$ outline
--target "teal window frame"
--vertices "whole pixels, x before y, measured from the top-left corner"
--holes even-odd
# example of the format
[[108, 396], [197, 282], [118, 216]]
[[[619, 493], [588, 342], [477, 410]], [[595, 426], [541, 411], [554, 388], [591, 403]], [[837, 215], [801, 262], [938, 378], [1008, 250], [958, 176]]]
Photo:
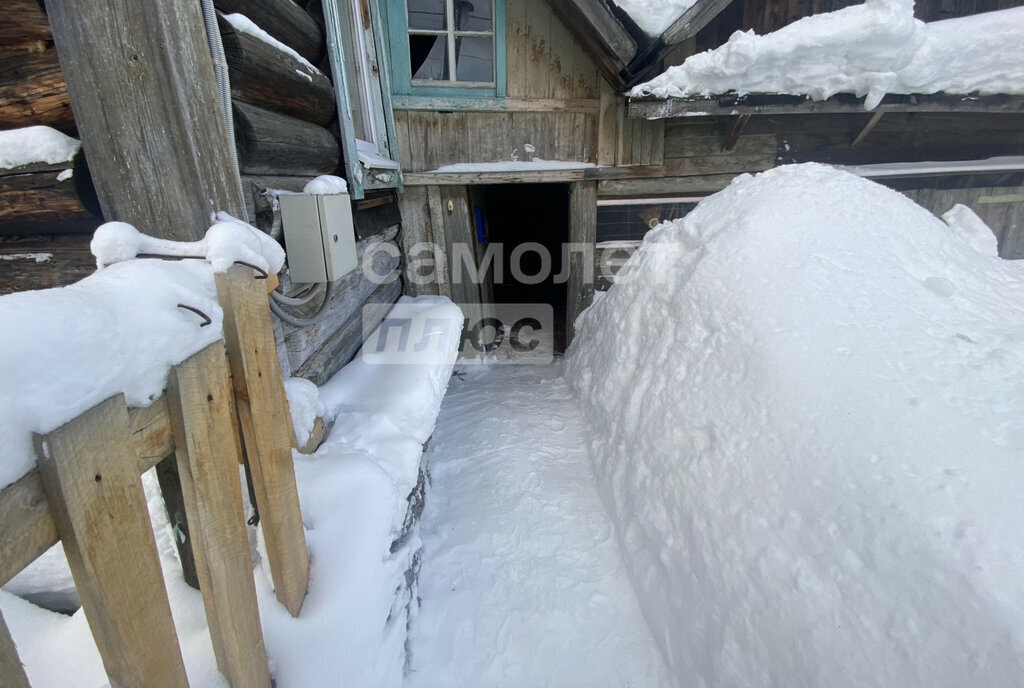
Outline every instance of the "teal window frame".
[[494, 60], [494, 85], [438, 86], [412, 81], [409, 47], [409, 32], [406, 0], [384, 0], [387, 8], [387, 32], [391, 62], [391, 86], [393, 95], [457, 98], [506, 97], [506, 14], [505, 0], [493, 0]]

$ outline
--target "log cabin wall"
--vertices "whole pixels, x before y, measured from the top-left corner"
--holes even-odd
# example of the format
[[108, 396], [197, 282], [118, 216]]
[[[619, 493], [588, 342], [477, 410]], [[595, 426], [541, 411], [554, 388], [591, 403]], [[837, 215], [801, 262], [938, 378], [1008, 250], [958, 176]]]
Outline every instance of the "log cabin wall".
[[[521, 161], [529, 158], [523, 146], [532, 144], [537, 158], [597, 163], [598, 159], [599, 131], [602, 89], [607, 91], [605, 98], [614, 97], [592, 61], [553, 12], [546, 0], [508, 0], [506, 4], [506, 79], [507, 97], [503, 105], [489, 107], [489, 111], [455, 110], [440, 100], [432, 104], [417, 105], [415, 110], [395, 102], [395, 119], [403, 170], [407, 173], [426, 172], [452, 163], [510, 161], [515, 151]], [[609, 116], [615, 118], [614, 106]]]
[[[334, 91], [330, 79], [319, 0], [215, 0], [228, 65], [239, 162], [248, 219], [262, 229], [280, 237], [280, 220], [271, 188], [299, 192], [313, 175], [342, 173]], [[67, 285], [91, 273], [96, 267], [87, 245], [94, 228], [103, 221], [84, 156], [80, 153], [70, 164], [34, 165], [0, 172], [0, 293]], [[367, 334], [380, 320], [402, 290], [397, 266], [398, 210], [393, 193], [384, 191], [353, 204], [359, 256], [367, 254], [374, 279], [358, 270], [336, 284], [322, 320], [315, 326], [300, 328], [274, 322], [282, 369], [322, 382], [351, 358]], [[5, 20], [0, 26], [0, 130], [45, 124], [73, 137], [78, 133], [47, 15], [40, 0], [8, 0], [4, 7]], [[321, 70], [311, 69], [298, 59], [259, 38], [235, 29], [223, 16], [239, 12]], [[286, 289], [291, 286], [285, 272], [281, 280]], [[60, 174], [66, 167], [74, 174]]]

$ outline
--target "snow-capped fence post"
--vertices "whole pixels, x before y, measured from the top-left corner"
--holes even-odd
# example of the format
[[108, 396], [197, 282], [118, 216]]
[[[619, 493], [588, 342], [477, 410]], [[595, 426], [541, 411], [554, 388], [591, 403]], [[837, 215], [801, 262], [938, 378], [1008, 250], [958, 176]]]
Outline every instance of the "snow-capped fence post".
[[242, 503], [239, 475], [240, 450], [232, 391], [223, 343], [219, 340], [174, 368], [169, 379], [167, 395], [183, 497], [190, 527], [190, 538], [209, 628], [218, 667], [234, 688], [269, 688], [271, 684], [258, 609]]
[[140, 477], [138, 460], [132, 448], [130, 421], [123, 393], [104, 401], [48, 435], [36, 436], [38, 466], [49, 505], [92, 633], [112, 686], [188, 686]]
[[5, 688], [30, 688], [26, 674], [8, 629], [1, 613], [0, 614], [0, 674], [3, 678]]
[[256, 280], [250, 267], [236, 265], [227, 271], [216, 275], [218, 298], [224, 313], [223, 325], [239, 419], [265, 539], [268, 559], [277, 598], [294, 617], [298, 615], [308, 586], [309, 563], [292, 460], [294, 433], [275, 344], [264, 282]]

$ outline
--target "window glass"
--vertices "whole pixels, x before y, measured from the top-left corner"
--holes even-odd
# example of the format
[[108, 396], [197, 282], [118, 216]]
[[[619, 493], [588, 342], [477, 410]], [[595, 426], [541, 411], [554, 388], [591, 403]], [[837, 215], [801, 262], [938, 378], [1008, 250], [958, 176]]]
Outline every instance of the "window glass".
[[480, 82], [493, 82], [493, 60], [494, 54], [492, 37], [464, 36], [457, 36], [455, 40], [456, 46], [456, 77], [457, 81]]
[[492, 31], [492, 0], [454, 0], [454, 13], [455, 27], [457, 31]]
[[447, 41], [446, 35], [410, 35], [410, 59], [413, 79], [439, 81], [449, 80], [449, 71]]
[[411, 30], [445, 30], [447, 26], [446, 0], [407, 0], [408, 25]]
[[409, 73], [413, 82], [435, 82], [430, 85], [489, 85], [495, 82], [494, 0], [405, 0], [408, 19]]

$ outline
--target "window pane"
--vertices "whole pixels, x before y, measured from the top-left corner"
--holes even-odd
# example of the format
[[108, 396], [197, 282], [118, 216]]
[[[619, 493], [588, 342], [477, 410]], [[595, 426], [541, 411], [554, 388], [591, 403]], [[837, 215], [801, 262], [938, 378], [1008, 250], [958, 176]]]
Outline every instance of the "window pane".
[[408, 24], [410, 29], [442, 30], [447, 28], [446, 23], [446, 13], [445, 0], [407, 0]]
[[471, 37], [456, 37], [456, 72], [458, 81], [493, 82], [493, 37]]
[[448, 80], [447, 36], [423, 35], [409, 35], [412, 78], [416, 80]]
[[456, 30], [471, 31], [492, 31], [492, 0], [454, 0], [454, 14]]

